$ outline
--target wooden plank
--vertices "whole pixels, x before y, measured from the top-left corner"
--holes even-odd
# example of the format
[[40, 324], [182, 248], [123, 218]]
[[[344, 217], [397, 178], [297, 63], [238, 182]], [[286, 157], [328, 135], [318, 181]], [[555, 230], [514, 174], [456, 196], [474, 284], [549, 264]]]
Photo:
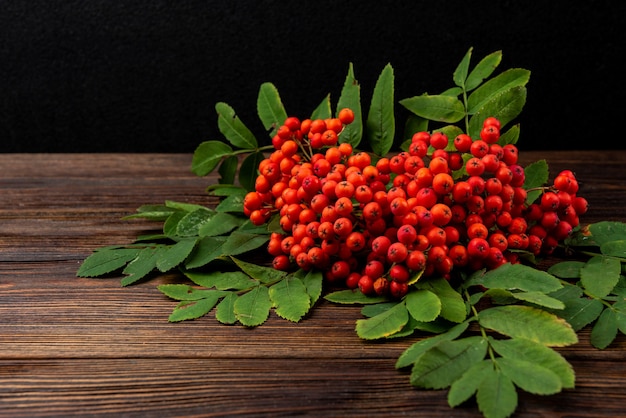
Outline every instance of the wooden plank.
[[[195, 177], [189, 170], [190, 154], [5, 154], [0, 157], [0, 417], [89, 415], [128, 416], [294, 416], [480, 416], [472, 403], [452, 411], [447, 405], [445, 391], [421, 391], [410, 388], [407, 371], [394, 370], [395, 359], [419, 336], [382, 343], [358, 340], [353, 323], [360, 316], [358, 307], [340, 306], [323, 302], [302, 322], [296, 325], [272, 315], [266, 324], [256, 329], [220, 325], [212, 315], [196, 320], [172, 325], [166, 321], [175, 304], [156, 289], [156, 284], [180, 281], [175, 274], [164, 274], [125, 289], [119, 285], [119, 276], [106, 279], [76, 278], [75, 273], [81, 261], [98, 246], [131, 242], [136, 236], [160, 227], [159, 223], [121, 219], [142, 204], [163, 203], [165, 199], [213, 205], [203, 189], [215, 179]], [[618, 416], [626, 400], [626, 340], [622, 335], [609, 348], [601, 351], [591, 347], [586, 329], [579, 344], [559, 349], [573, 364], [577, 374], [577, 389], [548, 397], [521, 394], [517, 416]], [[574, 168], [581, 182], [581, 194], [590, 201], [590, 211], [583, 221], [625, 220], [626, 190], [626, 152], [562, 152], [521, 152], [525, 162], [547, 158], [553, 176], [560, 170]]]

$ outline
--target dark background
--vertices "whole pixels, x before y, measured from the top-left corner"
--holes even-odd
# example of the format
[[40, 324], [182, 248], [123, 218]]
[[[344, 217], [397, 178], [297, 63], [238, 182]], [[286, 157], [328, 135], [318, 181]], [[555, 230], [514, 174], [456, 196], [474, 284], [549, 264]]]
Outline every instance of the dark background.
[[[220, 138], [214, 106], [219, 100], [229, 103], [259, 138], [267, 138], [256, 115], [256, 98], [260, 84], [267, 81], [275, 83], [289, 114], [306, 118], [328, 92], [335, 104], [351, 61], [361, 88], [363, 103], [368, 103], [376, 78], [387, 62], [394, 66], [396, 100], [428, 92], [437, 93], [452, 86], [451, 74], [469, 47], [474, 47], [473, 62], [496, 50], [504, 51], [500, 70], [517, 67], [531, 70], [527, 102], [521, 117], [520, 149], [580, 149], [623, 148], [620, 132], [624, 109], [624, 24], [626, 1], [548, 1], [542, 2], [488, 1], [363, 1], [189, 0], [0, 1], [0, 152], [192, 152], [201, 141]], [[397, 105], [399, 127], [406, 116]]]

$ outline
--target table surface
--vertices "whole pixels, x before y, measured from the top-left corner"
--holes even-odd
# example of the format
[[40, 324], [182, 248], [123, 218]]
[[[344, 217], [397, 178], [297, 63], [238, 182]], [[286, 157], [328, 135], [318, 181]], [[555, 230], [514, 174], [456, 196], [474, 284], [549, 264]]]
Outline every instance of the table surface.
[[[212, 313], [201, 319], [174, 324], [166, 320], [176, 303], [159, 292], [155, 285], [178, 281], [176, 274], [162, 274], [124, 289], [117, 277], [102, 279], [76, 278], [76, 272], [83, 259], [100, 246], [132, 242], [136, 236], [152, 231], [161, 225], [143, 220], [122, 220], [140, 205], [170, 200], [211, 205], [204, 188], [216, 179], [197, 177], [190, 172], [191, 154], [0, 154], [0, 416], [14, 417], [55, 416], [352, 416], [479, 417], [475, 403], [452, 409], [446, 403], [447, 391], [418, 390], [410, 386], [408, 372], [395, 370], [394, 363], [402, 351], [421, 336], [380, 343], [360, 340], [354, 330], [355, 322], [360, 316], [359, 307], [334, 305], [323, 300], [302, 323], [293, 324], [272, 314], [266, 324], [254, 329], [218, 324]], [[579, 343], [559, 350], [576, 369], [576, 388], [553, 396], [535, 396], [520, 391], [519, 404], [515, 417], [559, 416], [578, 417], [623, 416], [626, 410], [626, 338], [621, 334], [607, 350], [595, 350], [589, 343], [589, 330], [581, 331]], [[581, 184], [579, 194], [587, 198], [591, 206], [582, 223], [606, 220], [626, 221], [626, 151], [520, 152], [522, 164], [546, 158], [552, 175], [564, 168], [574, 170]]]

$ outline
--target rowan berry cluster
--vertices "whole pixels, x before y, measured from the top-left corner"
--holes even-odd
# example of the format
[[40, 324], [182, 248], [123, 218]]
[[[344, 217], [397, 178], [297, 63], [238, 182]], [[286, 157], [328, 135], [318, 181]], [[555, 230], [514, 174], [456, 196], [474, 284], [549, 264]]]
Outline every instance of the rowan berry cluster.
[[518, 164], [518, 149], [514, 144], [499, 145], [500, 122], [491, 116], [485, 120], [479, 138], [474, 139], [466, 134], [458, 134], [449, 145], [449, 138], [442, 132], [419, 132], [412, 136], [409, 149], [395, 155], [375, 159], [366, 152], [354, 150], [350, 144], [339, 140], [344, 127], [353, 122], [354, 114], [350, 109], [342, 109], [337, 118], [305, 120], [290, 116], [278, 130], [272, 141], [275, 151], [260, 163], [254, 190], [244, 198], [244, 211], [254, 224], [260, 225], [269, 221], [273, 215], [279, 216], [282, 233], [272, 233], [267, 249], [276, 269], [320, 269], [330, 283], [360, 290], [366, 295], [388, 295], [399, 299], [407, 293], [410, 281], [420, 273], [424, 276], [439, 275], [450, 279], [455, 271], [493, 269], [506, 262], [518, 262], [520, 252], [549, 255], [572, 231], [587, 208], [587, 201], [577, 194], [579, 184], [571, 171], [560, 172], [549, 187], [543, 187], [540, 199], [528, 205], [524, 168]]

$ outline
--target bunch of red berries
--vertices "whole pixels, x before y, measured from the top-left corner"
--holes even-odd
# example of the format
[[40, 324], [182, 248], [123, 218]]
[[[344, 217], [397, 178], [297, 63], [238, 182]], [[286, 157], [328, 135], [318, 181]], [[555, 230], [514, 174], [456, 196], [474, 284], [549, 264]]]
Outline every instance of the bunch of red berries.
[[419, 132], [413, 135], [408, 151], [375, 160], [366, 151], [355, 152], [349, 143], [339, 141], [343, 128], [354, 121], [354, 113], [349, 109], [342, 109], [337, 118], [305, 120], [289, 117], [278, 130], [272, 141], [275, 151], [260, 163], [254, 190], [244, 198], [244, 211], [254, 224], [261, 225], [277, 213], [283, 233], [272, 233], [267, 249], [276, 269], [285, 270], [298, 267], [305, 270], [318, 269], [325, 272], [325, 278], [332, 283], [360, 289], [366, 295], [388, 295], [399, 298], [407, 293], [410, 280], [418, 274], [429, 276], [437, 274], [450, 279], [455, 271], [493, 269], [506, 262], [518, 262], [520, 252], [529, 252], [535, 255], [550, 254], [572, 231], [587, 208], [587, 200], [577, 195], [578, 183], [571, 171], [560, 172], [550, 187], [542, 188], [541, 198], [528, 205], [524, 168], [518, 164], [518, 149], [514, 144], [499, 145], [500, 122], [491, 116], [485, 120], [479, 138], [474, 139], [466, 134], [456, 136], [451, 147], [448, 138], [443, 132]]

